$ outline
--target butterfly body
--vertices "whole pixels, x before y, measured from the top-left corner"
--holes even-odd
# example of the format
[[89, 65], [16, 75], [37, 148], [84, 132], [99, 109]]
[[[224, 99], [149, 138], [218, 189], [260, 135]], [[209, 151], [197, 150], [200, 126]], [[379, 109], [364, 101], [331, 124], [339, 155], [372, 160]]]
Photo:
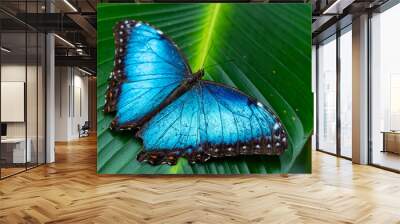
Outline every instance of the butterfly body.
[[125, 21], [118, 24], [115, 29], [116, 49], [116, 65], [110, 79], [106, 97], [105, 112], [116, 112], [116, 117], [110, 127], [116, 130], [137, 130], [136, 134], [143, 142], [143, 150], [138, 154], [137, 159], [154, 165], [167, 163], [171, 165], [176, 164], [178, 157], [185, 157], [192, 163], [205, 162], [211, 158], [216, 158], [243, 155], [280, 155], [289, 146], [286, 132], [278, 117], [271, 110], [255, 99], [246, 95], [238, 90], [228, 86], [210, 81], [201, 80], [204, 74], [204, 69], [193, 74], [186, 59], [175, 44], [160, 31], [146, 23], [133, 21]]

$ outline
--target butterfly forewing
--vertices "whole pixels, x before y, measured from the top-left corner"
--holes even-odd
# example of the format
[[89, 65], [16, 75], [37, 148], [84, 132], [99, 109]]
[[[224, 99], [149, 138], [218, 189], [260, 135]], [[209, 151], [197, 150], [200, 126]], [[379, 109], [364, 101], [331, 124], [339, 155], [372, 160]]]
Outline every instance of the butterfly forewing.
[[155, 110], [191, 73], [184, 57], [173, 42], [160, 31], [148, 24], [142, 22], [130, 21], [125, 21], [117, 24], [114, 30], [115, 34], [116, 53], [115, 62], [115, 67], [110, 77], [109, 87], [107, 93], [105, 108], [106, 113], [116, 111], [116, 117], [112, 124], [115, 129], [131, 128], [137, 126], [144, 117], [151, 111]]

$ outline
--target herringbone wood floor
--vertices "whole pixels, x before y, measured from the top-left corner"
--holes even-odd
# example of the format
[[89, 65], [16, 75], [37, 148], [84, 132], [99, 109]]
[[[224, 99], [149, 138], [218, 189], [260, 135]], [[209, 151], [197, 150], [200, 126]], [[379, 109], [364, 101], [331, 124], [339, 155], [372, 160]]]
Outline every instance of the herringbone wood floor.
[[210, 177], [149, 177], [127, 176], [100, 176], [96, 174], [96, 146], [94, 138], [87, 138], [81, 141], [57, 145], [57, 163], [40, 167], [7, 179], [0, 181], [0, 223], [178, 223], [400, 223], [400, 175], [367, 166], [352, 165], [349, 161], [320, 153], [313, 153], [313, 175], [291, 175], [284, 177], [278, 175], [262, 176]]

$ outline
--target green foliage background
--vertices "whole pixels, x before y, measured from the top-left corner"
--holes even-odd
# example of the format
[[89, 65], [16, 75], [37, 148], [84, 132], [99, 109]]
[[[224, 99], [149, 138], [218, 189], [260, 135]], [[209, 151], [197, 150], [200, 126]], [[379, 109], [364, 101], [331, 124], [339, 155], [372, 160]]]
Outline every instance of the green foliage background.
[[[310, 138], [313, 126], [313, 98], [311, 90], [311, 4], [241, 4], [237, 3], [201, 4], [110, 4], [98, 4], [98, 76], [97, 80], [98, 142], [97, 170], [101, 174], [220, 174], [281, 173], [309, 173], [311, 169], [311, 153]], [[102, 113], [108, 77], [113, 68], [114, 48], [112, 29], [116, 22], [126, 19], [146, 21], [157, 27], [174, 40], [187, 56], [193, 71], [196, 71], [204, 65], [206, 73], [205, 78], [237, 87], [246, 93], [255, 97], [266, 105], [270, 105], [282, 120], [289, 134], [289, 148], [282, 156], [258, 156], [238, 157], [215, 160], [202, 164], [189, 164], [186, 159], [180, 158], [176, 166], [163, 165], [154, 166], [136, 161], [136, 155], [141, 149], [141, 145], [130, 132], [114, 133], [108, 127], [114, 115]]]

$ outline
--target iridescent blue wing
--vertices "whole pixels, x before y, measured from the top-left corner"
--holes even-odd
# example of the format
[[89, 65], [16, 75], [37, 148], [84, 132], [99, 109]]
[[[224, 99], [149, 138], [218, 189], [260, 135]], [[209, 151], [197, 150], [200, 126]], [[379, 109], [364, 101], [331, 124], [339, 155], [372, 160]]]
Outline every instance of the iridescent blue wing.
[[203, 162], [212, 157], [220, 157], [242, 155], [280, 155], [287, 147], [287, 135], [282, 124], [277, 116], [272, 111], [256, 100], [233, 88], [209, 81], [200, 81], [188, 91], [161, 111], [148, 122], [138, 134], [143, 141], [143, 150], [138, 156], [138, 161], [147, 161], [152, 164], [158, 164], [162, 163], [175, 164], [178, 157], [184, 156], [188, 158], [190, 162]]
[[147, 120], [150, 113], [155, 111], [158, 106], [180, 85], [183, 80], [191, 75], [191, 71], [183, 55], [172, 41], [160, 31], [148, 24], [131, 20], [118, 23], [114, 29], [115, 41], [115, 66], [109, 80], [109, 85], [106, 96], [105, 112], [112, 112], [116, 111], [116, 117], [110, 126], [115, 129], [128, 129], [137, 127], [141, 125]]

